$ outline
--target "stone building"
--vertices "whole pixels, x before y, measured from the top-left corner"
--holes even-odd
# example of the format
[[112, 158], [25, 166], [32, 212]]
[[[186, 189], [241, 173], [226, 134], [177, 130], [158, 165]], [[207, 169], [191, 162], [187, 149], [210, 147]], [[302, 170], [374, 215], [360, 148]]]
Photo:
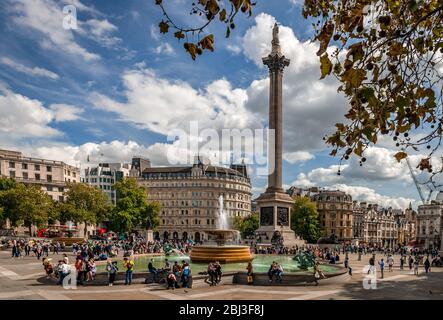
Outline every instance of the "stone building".
[[416, 217], [417, 213], [412, 209], [411, 205], [403, 211], [400, 210], [395, 212], [395, 217], [397, 229], [397, 244], [404, 246], [410, 245], [411, 242], [415, 240], [416, 234]]
[[311, 197], [311, 198], [316, 204], [319, 215], [320, 225], [325, 235], [328, 236], [333, 234], [337, 236], [339, 241], [350, 241], [354, 238], [353, 229], [353, 212], [354, 204], [351, 196], [341, 191], [336, 190], [336, 191], [321, 190], [316, 194]]
[[380, 207], [376, 204], [367, 204], [363, 202], [360, 203], [360, 207], [364, 214], [364, 237], [363, 242], [370, 246], [374, 246], [391, 248], [395, 248], [398, 243], [398, 227], [396, 217], [401, 214], [401, 210]]
[[425, 248], [434, 248], [439, 249], [441, 245], [442, 220], [443, 202], [443, 191], [440, 191], [437, 195], [435, 200], [431, 201], [431, 203], [418, 206], [417, 222], [416, 227], [416, 238], [419, 245]]
[[[353, 201], [353, 237], [355, 241], [360, 243], [360, 242], [364, 241], [364, 232], [365, 228], [364, 219], [364, 213], [361, 207], [361, 204], [356, 201]], [[365, 203], [361, 203], [365, 206], [367, 204]]]
[[89, 167], [84, 170], [84, 175], [83, 182], [90, 185], [94, 186], [102, 191], [109, 196], [110, 201], [115, 205], [116, 203], [116, 193], [113, 187], [114, 184], [122, 179], [130, 176], [131, 164], [127, 163], [101, 163], [96, 166], [89, 168]]
[[[22, 183], [26, 185], [37, 185], [56, 201], [64, 201], [64, 191], [65, 193], [68, 183], [76, 183], [80, 182], [80, 169], [60, 161], [27, 157], [23, 156], [21, 152], [5, 150], [0, 150], [0, 176], [8, 177], [15, 179], [18, 183]], [[16, 231], [20, 234], [27, 233], [29, 228], [19, 227]], [[92, 234], [94, 227], [88, 227], [88, 233]], [[32, 227], [31, 231], [33, 234], [38, 231], [36, 227]], [[79, 226], [80, 233], [85, 229], [83, 224]], [[9, 228], [9, 222], [6, 222], [6, 227]]]
[[219, 197], [223, 195], [224, 208], [232, 222], [233, 217], [244, 217], [251, 214], [251, 185], [245, 165], [233, 165], [229, 168], [206, 165], [199, 161], [192, 166], [174, 167], [146, 167], [138, 178], [138, 183], [146, 188], [150, 201], [157, 201], [161, 203], [160, 224], [158, 229], [153, 236], [158, 239], [191, 239], [197, 241], [207, 239], [204, 230], [218, 228], [217, 224], [219, 213]]
[[5, 150], [0, 150], [0, 176], [9, 177], [14, 179], [20, 183], [38, 185], [56, 201], [63, 200], [63, 194], [69, 182], [75, 183], [80, 182], [80, 169], [60, 161], [28, 157], [24, 157], [21, 152]]

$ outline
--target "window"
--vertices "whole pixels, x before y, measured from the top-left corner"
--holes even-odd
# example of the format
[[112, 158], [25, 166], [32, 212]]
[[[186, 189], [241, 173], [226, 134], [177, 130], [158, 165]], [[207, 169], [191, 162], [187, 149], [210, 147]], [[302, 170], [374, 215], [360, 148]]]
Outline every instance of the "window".
[[59, 201], [63, 202], [64, 200], [64, 196], [59, 196], [58, 199], [59, 197]]
[[15, 168], [15, 162], [9, 162], [9, 168]]
[[76, 177], [76, 173], [74, 171], [73, 173], [73, 177], [75, 178]]
[[53, 191], [53, 187], [51, 186], [47, 186], [46, 189], [47, 191], [52, 192]]
[[64, 190], [64, 188], [63, 187], [59, 187], [58, 190], [59, 192], [63, 192]]
[[46, 166], [46, 171], [48, 172], [52, 172], [52, 167], [50, 166]]
[[23, 172], [23, 179], [28, 179], [28, 173], [27, 172]]
[[22, 168], [23, 170], [27, 170], [28, 168], [28, 164], [24, 163], [22, 163]]
[[40, 174], [35, 174], [35, 180], [40, 180]]
[[40, 165], [34, 165], [35, 171], [40, 171]]
[[52, 181], [52, 175], [47, 175], [47, 181], [50, 182]]
[[10, 178], [15, 178], [15, 171], [10, 171], [9, 174]]

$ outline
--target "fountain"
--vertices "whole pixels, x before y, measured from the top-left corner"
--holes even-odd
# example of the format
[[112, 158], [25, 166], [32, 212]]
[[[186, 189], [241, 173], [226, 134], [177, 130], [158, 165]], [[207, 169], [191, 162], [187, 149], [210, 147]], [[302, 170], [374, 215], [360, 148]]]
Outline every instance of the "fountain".
[[223, 195], [220, 195], [219, 200], [219, 213], [217, 225], [218, 229], [211, 229], [203, 230], [208, 236], [208, 240], [207, 244], [193, 247], [190, 258], [194, 262], [205, 262], [218, 261], [221, 263], [249, 262], [253, 259], [248, 246], [243, 246], [234, 244], [240, 239], [240, 234], [238, 230], [229, 229], [229, 225], [227, 213], [224, 209]]

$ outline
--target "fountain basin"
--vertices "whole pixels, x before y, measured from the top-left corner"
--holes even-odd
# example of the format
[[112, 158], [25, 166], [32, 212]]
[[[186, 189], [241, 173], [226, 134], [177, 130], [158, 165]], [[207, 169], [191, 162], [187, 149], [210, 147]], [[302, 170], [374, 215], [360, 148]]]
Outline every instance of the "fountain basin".
[[247, 262], [252, 261], [253, 257], [248, 246], [217, 246], [203, 245], [201, 246], [194, 246], [191, 252], [190, 258], [192, 262], [196, 262], [207, 263], [213, 261], [218, 261], [223, 264], [228, 263], [234, 263]]

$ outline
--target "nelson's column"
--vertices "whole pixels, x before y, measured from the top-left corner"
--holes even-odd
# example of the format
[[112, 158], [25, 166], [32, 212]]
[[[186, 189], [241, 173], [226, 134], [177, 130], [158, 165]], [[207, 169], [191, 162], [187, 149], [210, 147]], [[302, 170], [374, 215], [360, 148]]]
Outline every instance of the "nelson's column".
[[279, 26], [275, 24], [273, 30], [272, 51], [267, 57], [263, 58], [263, 62], [269, 69], [270, 85], [269, 108], [269, 129], [275, 131], [275, 141], [269, 138], [268, 145], [268, 163], [269, 167], [268, 178], [268, 186], [265, 192], [258, 197], [256, 201], [260, 212], [260, 227], [257, 231], [257, 236], [261, 236], [261, 243], [270, 243], [274, 235], [277, 231], [282, 235], [285, 246], [302, 245], [303, 241], [296, 239], [295, 234], [290, 228], [291, 211], [294, 200], [282, 189], [282, 88], [283, 70], [291, 62], [281, 52], [279, 40]]

